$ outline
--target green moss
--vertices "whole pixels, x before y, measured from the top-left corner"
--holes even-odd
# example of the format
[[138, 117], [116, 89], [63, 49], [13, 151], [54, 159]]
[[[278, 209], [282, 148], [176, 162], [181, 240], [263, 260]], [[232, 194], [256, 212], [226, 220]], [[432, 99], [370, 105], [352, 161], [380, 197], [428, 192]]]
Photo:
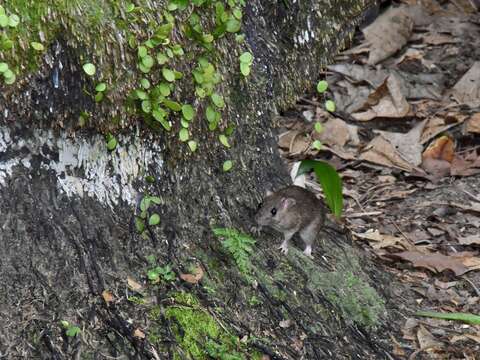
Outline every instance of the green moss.
[[321, 273], [314, 274], [310, 279], [309, 288], [318, 291], [321, 289], [326, 299], [330, 301], [340, 312], [345, 320], [354, 322], [367, 327], [371, 327], [376, 325], [385, 311], [383, 300], [370, 285], [360, 278], [356, 276], [351, 272], [340, 272]]
[[[176, 304], [168, 307], [165, 312], [166, 319], [172, 320], [174, 333], [179, 344], [183, 352], [191, 359], [207, 359], [212, 357], [217, 359], [230, 360], [238, 360], [245, 359], [243, 353], [239, 351], [241, 347], [238, 337], [231, 335], [221, 328], [210, 314], [199, 305], [199, 301], [192, 295], [185, 292], [178, 292], [173, 295]], [[176, 358], [181, 358], [177, 353]]]

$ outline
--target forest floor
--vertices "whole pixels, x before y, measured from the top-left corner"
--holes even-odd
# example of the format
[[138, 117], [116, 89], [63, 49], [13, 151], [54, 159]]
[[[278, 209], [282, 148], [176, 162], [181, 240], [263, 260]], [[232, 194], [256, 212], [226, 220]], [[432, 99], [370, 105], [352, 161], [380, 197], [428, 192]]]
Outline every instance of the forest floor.
[[[283, 114], [277, 125], [281, 128], [279, 147], [290, 166], [305, 158], [326, 160], [337, 168], [343, 178], [344, 190], [344, 222], [356, 241], [382, 270], [393, 274], [401, 285], [392, 289], [397, 305], [404, 318], [398, 329], [399, 338], [392, 338], [393, 353], [399, 358], [458, 359], [478, 359], [480, 352], [480, 316], [480, 284], [480, 14], [474, 3], [462, 0], [438, 3], [433, 0], [423, 1], [421, 5], [412, 0], [383, 9], [373, 23], [358, 32], [351, 47], [338, 56], [335, 63], [327, 67], [324, 77], [328, 84], [328, 90], [304, 96], [292, 111]], [[307, 186], [322, 191], [313, 178], [306, 178]], [[327, 112], [324, 103], [334, 99], [335, 111]], [[434, 315], [419, 317], [417, 311], [433, 311]], [[433, 318], [437, 316], [460, 318], [464, 321]]]

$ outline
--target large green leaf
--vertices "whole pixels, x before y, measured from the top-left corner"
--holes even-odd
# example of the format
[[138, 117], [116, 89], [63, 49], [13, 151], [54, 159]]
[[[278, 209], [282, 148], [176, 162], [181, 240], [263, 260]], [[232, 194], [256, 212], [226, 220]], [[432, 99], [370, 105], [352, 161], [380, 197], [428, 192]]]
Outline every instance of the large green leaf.
[[475, 314], [467, 313], [442, 313], [430, 311], [420, 311], [415, 313], [416, 316], [420, 316], [448, 320], [453, 320], [466, 322], [475, 325], [480, 325], [480, 316]]
[[316, 175], [318, 181], [321, 185], [325, 196], [325, 200], [332, 212], [337, 218], [341, 217], [343, 206], [342, 181], [336, 170], [330, 165], [324, 162], [312, 160], [303, 160], [300, 165], [297, 175], [298, 176], [308, 172], [313, 169]]

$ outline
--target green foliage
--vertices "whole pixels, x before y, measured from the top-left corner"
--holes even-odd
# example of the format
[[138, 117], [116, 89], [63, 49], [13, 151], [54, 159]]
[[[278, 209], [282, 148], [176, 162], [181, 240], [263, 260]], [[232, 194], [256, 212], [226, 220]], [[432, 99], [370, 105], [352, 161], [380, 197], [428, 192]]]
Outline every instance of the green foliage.
[[233, 164], [232, 160], [226, 160], [223, 164], [222, 168], [224, 172], [227, 172], [231, 170], [233, 166]]
[[117, 144], [117, 139], [110, 133], [106, 135], [107, 148], [109, 151], [113, 151], [116, 148]]
[[334, 112], [336, 108], [334, 101], [330, 100], [327, 100], [325, 103], [325, 107], [327, 111], [332, 112]]
[[325, 196], [325, 200], [332, 212], [338, 219], [342, 216], [343, 204], [342, 181], [336, 170], [330, 165], [324, 162], [311, 160], [303, 160], [298, 171], [297, 176], [301, 175], [313, 169], [317, 178], [317, 180], [321, 185]]
[[250, 272], [251, 266], [250, 257], [253, 251], [253, 247], [256, 241], [248, 235], [240, 232], [238, 230], [231, 228], [214, 228], [213, 233], [218, 237], [225, 238], [222, 242], [223, 247], [232, 255], [239, 270], [243, 274], [248, 276]]
[[157, 283], [158, 282], [162, 279], [168, 282], [172, 281], [176, 279], [176, 276], [172, 269], [170, 265], [166, 264], [168, 265], [162, 266], [164, 267], [157, 266], [147, 271], [147, 276], [149, 280], [153, 283]]
[[247, 77], [250, 73], [251, 69], [251, 66], [253, 62], [253, 55], [249, 52], [245, 52], [239, 57], [240, 65], [240, 70], [243, 76]]
[[430, 311], [420, 311], [415, 313], [416, 316], [420, 316], [440, 319], [449, 320], [459, 321], [467, 323], [473, 325], [480, 325], [480, 316], [475, 314], [467, 313], [460, 313], [456, 312], [452, 313], [442, 313]]
[[327, 81], [323, 80], [322, 80], [318, 82], [317, 86], [316, 90], [317, 88], [318, 93], [322, 94], [323, 93], [328, 89], [328, 85]]
[[83, 65], [83, 69], [86, 74], [90, 76], [92, 76], [94, 75], [96, 71], [96, 66], [91, 63], [87, 63]]
[[68, 321], [64, 320], [60, 321], [60, 323], [64, 330], [65, 330], [65, 334], [69, 337], [74, 337], [81, 332], [81, 329], [79, 327], [69, 323]]
[[135, 217], [135, 225], [137, 232], [141, 234], [144, 232], [147, 218], [148, 218], [148, 226], [154, 226], [160, 224], [160, 216], [156, 213], [150, 213], [150, 208], [152, 204], [157, 205], [161, 205], [161, 199], [156, 196], [145, 195], [140, 202], [140, 215]]

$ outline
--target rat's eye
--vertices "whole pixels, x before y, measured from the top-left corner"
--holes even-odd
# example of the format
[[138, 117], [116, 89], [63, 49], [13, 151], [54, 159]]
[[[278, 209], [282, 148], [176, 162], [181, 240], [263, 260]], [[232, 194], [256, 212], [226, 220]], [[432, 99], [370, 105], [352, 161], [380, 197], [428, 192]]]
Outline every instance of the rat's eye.
[[271, 213], [274, 217], [276, 215], [277, 211], [277, 209], [276, 208], [272, 208], [271, 211]]

